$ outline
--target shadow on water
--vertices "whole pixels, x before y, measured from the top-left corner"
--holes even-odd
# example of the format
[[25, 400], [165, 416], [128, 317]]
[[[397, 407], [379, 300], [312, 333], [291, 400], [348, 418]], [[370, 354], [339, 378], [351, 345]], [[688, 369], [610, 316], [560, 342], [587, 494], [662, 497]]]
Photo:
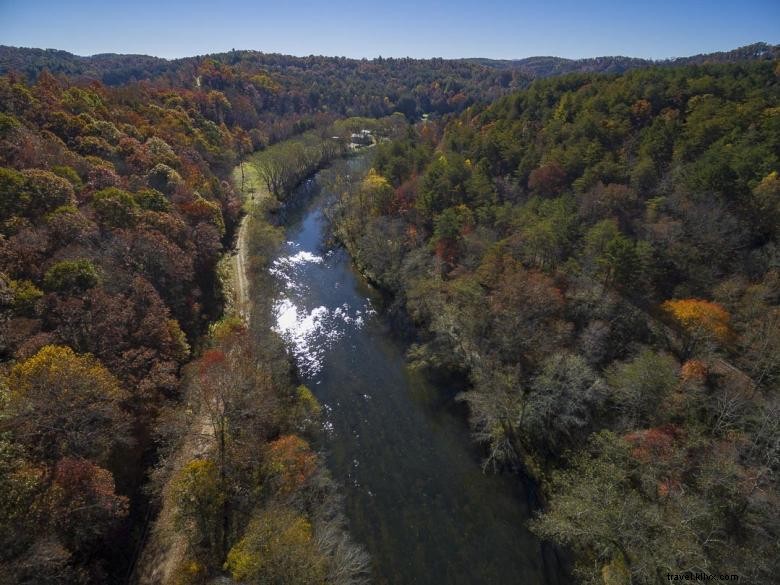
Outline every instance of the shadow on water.
[[453, 388], [436, 386], [406, 366], [404, 343], [391, 333], [387, 320], [375, 310], [380, 297], [356, 272], [344, 249], [326, 247], [328, 226], [322, 210], [329, 195], [316, 178], [303, 185], [281, 214], [287, 240], [270, 270], [280, 287], [274, 305], [275, 328], [286, 340], [304, 383], [310, 387], [323, 406], [323, 427], [319, 441], [334, 477], [343, 487], [351, 533], [371, 554], [374, 567], [373, 581], [378, 584], [555, 584], [562, 582], [554, 557], [524, 526], [531, 514], [527, 489], [517, 477], [483, 474], [478, 449], [472, 444], [462, 411], [452, 402]]

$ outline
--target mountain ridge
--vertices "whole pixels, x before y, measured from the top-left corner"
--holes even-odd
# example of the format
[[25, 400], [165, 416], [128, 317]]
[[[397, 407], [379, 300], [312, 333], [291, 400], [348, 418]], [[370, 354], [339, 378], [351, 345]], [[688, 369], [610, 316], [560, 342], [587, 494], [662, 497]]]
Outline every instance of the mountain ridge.
[[86, 56], [77, 55], [63, 50], [20, 47], [0, 45], [0, 74], [16, 71], [33, 80], [44, 69], [52, 73], [98, 80], [107, 85], [120, 85], [127, 82], [154, 79], [174, 72], [179, 68], [208, 59], [229, 64], [249, 61], [261, 66], [278, 66], [281, 62], [283, 68], [304, 65], [315, 60], [327, 60], [346, 65], [365, 63], [377, 64], [414, 61], [421, 63], [467, 63], [493, 69], [520, 72], [533, 78], [577, 72], [621, 73], [631, 69], [651, 67], [668, 67], [698, 64], [772, 59], [780, 57], [780, 45], [758, 42], [731, 50], [660, 60], [621, 56], [605, 56], [577, 59], [549, 56], [534, 56], [518, 59], [496, 59], [481, 57], [451, 59], [435, 58], [422, 59], [383, 57], [359, 59], [335, 56], [312, 55], [304, 57], [250, 50], [237, 50], [170, 59], [142, 54], [102, 53]]

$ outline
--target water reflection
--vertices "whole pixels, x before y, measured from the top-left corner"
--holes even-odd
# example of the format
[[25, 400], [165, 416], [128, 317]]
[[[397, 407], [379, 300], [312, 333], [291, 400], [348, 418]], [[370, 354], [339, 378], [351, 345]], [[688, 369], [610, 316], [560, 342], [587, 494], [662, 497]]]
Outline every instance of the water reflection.
[[[336, 341], [343, 337], [348, 327], [361, 328], [365, 322], [365, 316], [375, 314], [374, 310], [367, 298], [358, 309], [346, 302], [332, 308], [322, 305], [311, 307], [307, 301], [311, 277], [304, 279], [304, 275], [311, 272], [312, 264], [327, 272], [332, 270], [325, 257], [306, 250], [299, 250], [300, 244], [293, 241], [287, 241], [283, 250], [291, 253], [278, 257], [273, 263], [269, 271], [284, 286], [284, 291], [274, 303], [275, 330], [288, 342], [302, 376], [309, 378], [314, 377], [322, 371], [326, 353]], [[332, 260], [332, 251], [325, 256]], [[339, 283], [334, 284], [338, 289]]]

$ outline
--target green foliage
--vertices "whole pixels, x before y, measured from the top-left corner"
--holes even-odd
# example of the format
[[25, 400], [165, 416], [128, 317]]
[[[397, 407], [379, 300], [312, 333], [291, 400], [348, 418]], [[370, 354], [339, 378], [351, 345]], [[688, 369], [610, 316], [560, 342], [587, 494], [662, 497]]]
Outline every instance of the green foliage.
[[624, 423], [627, 428], [633, 428], [656, 424], [663, 421], [665, 414], [658, 408], [664, 401], [677, 384], [679, 367], [674, 358], [667, 354], [657, 353], [648, 348], [644, 348], [630, 361], [613, 365], [607, 372], [607, 381], [612, 391], [615, 405], [625, 419]]
[[417, 208], [424, 218], [431, 218], [445, 209], [467, 202], [466, 184], [470, 175], [470, 167], [462, 157], [455, 155], [439, 155], [429, 166], [421, 180], [419, 193], [416, 204]]
[[42, 215], [51, 210], [66, 204], [71, 204], [75, 202], [73, 186], [66, 180], [50, 172], [36, 169], [21, 171], [25, 179], [24, 197], [29, 197], [29, 205], [27, 213], [31, 215]]
[[100, 280], [100, 276], [96, 267], [90, 260], [84, 259], [76, 260], [65, 260], [57, 262], [50, 267], [45, 273], [43, 282], [44, 288], [48, 291], [52, 291], [68, 293], [73, 292], [80, 292], [99, 285]]
[[148, 177], [148, 182], [150, 187], [171, 195], [182, 182], [182, 178], [178, 172], [169, 166], [163, 163], [159, 163], [150, 170]]
[[[641, 492], [633, 486], [629, 476], [636, 463], [631, 462], [627, 444], [608, 432], [594, 436], [588, 449], [577, 456], [566, 470], [553, 476], [553, 491], [556, 495], [545, 514], [532, 525], [534, 531], [544, 538], [574, 547], [584, 555], [577, 571], [587, 580], [599, 579], [603, 567], [619, 559], [628, 564], [632, 583], [655, 583], [657, 579], [656, 571], [652, 566], [667, 567], [682, 561], [687, 566], [700, 566], [703, 551], [698, 547], [691, 526], [676, 525], [660, 515], [656, 505], [648, 505]], [[678, 543], [683, 546], [678, 550], [673, 549]]]
[[299, 425], [304, 428], [317, 421], [321, 413], [321, 406], [312, 392], [305, 385], [301, 385], [296, 388], [295, 404], [294, 411], [291, 418], [295, 421], [299, 421]]
[[23, 315], [29, 315], [34, 311], [37, 301], [43, 296], [43, 292], [28, 280], [18, 281], [12, 280], [10, 284], [11, 291], [13, 295], [13, 304], [14, 310]]
[[[547, 536], [575, 546], [587, 580], [643, 583], [662, 567], [697, 566], [738, 573], [755, 582], [770, 582], [777, 518], [771, 470], [777, 467], [774, 397], [780, 373], [777, 280], [778, 79], [776, 62], [655, 68], [616, 76], [581, 74], [542, 80], [489, 106], [476, 105], [526, 85], [526, 71], [542, 75], [585, 68], [618, 73], [648, 63], [617, 59], [583, 62], [542, 59], [519, 63], [301, 58], [245, 52], [175, 62], [127, 55], [80, 59], [60, 53], [0, 49], [2, 67], [41, 75], [33, 86], [14, 76], [0, 77], [0, 253], [2, 306], [14, 308], [0, 316], [2, 359], [19, 358], [3, 385], [3, 419], [10, 446], [0, 462], [0, 486], [11, 507], [0, 506], [3, 568], [20, 581], [50, 583], [124, 579], [125, 570], [100, 542], [110, 533], [117, 548], [134, 548], [113, 530], [125, 511], [108, 466], [124, 491], [134, 490], [144, 475], [143, 463], [125, 450], [133, 427], [139, 453], [150, 453], [152, 420], [180, 394], [178, 371], [189, 345], [219, 311], [213, 270], [223, 234], [232, 232], [241, 205], [225, 178], [238, 157], [261, 148], [247, 177], [280, 196], [343, 150], [345, 137], [364, 128], [395, 138], [376, 145], [375, 174], [363, 192], [358, 178], [341, 181], [335, 228], [371, 279], [392, 290], [420, 329], [419, 362], [466, 372], [474, 388], [465, 393], [476, 436], [489, 447], [488, 460], [512, 468], [523, 465], [541, 479], [551, 506]], [[233, 547], [235, 568], [251, 580], [336, 580], [323, 534], [324, 482], [317, 456], [294, 435], [317, 410], [307, 394], [291, 387], [278, 338], [264, 338], [262, 360], [241, 348], [242, 328], [225, 325], [216, 332], [226, 367], [213, 363], [200, 384], [211, 436], [226, 439], [212, 466], [173, 477], [182, 535], [194, 538], [174, 577], [188, 583], [213, 577]], [[280, 500], [297, 508], [273, 526], [295, 528], [287, 550], [244, 532], [247, 520], [278, 508]], [[265, 268], [283, 234], [268, 221], [251, 225], [252, 270]], [[606, 428], [625, 434], [595, 442], [566, 461], [561, 450], [580, 446], [589, 432]], [[760, 45], [737, 53], [692, 60], [718, 62], [778, 53]], [[142, 72], [150, 80], [114, 88], [67, 78], [70, 74], [120, 85]], [[728, 318], [702, 319], [703, 299], [716, 299]], [[685, 347], [714, 322], [728, 332]], [[394, 118], [332, 122], [333, 116], [392, 114]], [[100, 277], [92, 264], [55, 262], [63, 258], [100, 258]], [[399, 118], [428, 117], [404, 136]], [[677, 314], [659, 310], [660, 303], [678, 298]], [[52, 338], [77, 348], [41, 349]], [[264, 195], [255, 214], [264, 214], [275, 202]], [[603, 403], [601, 376], [610, 383]]]
[[74, 203], [74, 190], [72, 185], [66, 180], [51, 172], [39, 169], [27, 169], [20, 172], [0, 167], [0, 218], [6, 219], [14, 215], [22, 215], [33, 218], [39, 217], [60, 206]]
[[77, 171], [71, 167], [64, 165], [54, 165], [51, 170], [54, 174], [69, 181], [75, 190], [79, 190], [83, 187], [83, 183]]
[[78, 114], [81, 113], [90, 112], [103, 107], [103, 101], [96, 93], [76, 87], [72, 87], [62, 93], [62, 103], [74, 113]]
[[137, 221], [139, 204], [135, 197], [130, 193], [114, 187], [95, 192], [92, 197], [92, 205], [96, 212], [100, 222], [108, 227], [117, 228], [124, 228], [133, 226]]
[[394, 187], [398, 187], [413, 175], [422, 172], [431, 157], [431, 149], [430, 145], [418, 143], [408, 138], [404, 140], [395, 140], [391, 142], [380, 143], [377, 147], [374, 159], [374, 165], [381, 175], [387, 178]]
[[157, 136], [153, 136], [147, 140], [144, 146], [144, 150], [149, 154], [152, 164], [163, 164], [173, 168], [178, 165], [179, 161], [174, 151], [169, 144]]
[[[780, 357], [778, 285], [778, 110], [780, 102], [776, 61], [758, 63], [651, 69], [614, 76], [579, 74], [542, 80], [485, 108], [473, 107], [444, 123], [421, 125], [404, 138], [379, 145], [373, 168], [395, 188], [392, 205], [370, 208], [357, 188], [347, 185], [333, 215], [337, 232], [365, 273], [395, 296], [417, 326], [420, 342], [409, 353], [417, 365], [469, 376], [470, 388], [459, 396], [467, 403], [474, 436], [487, 447], [486, 465], [523, 468], [539, 478], [551, 504], [535, 527], [539, 534], [575, 549], [579, 575], [585, 583], [655, 583], [672, 567], [732, 567], [728, 572], [769, 576], [774, 555], [759, 534], [773, 534], [777, 520], [759, 490], [775, 499], [776, 483], [757, 470], [778, 457], [764, 437], [764, 403], [775, 403]], [[722, 475], [710, 472], [713, 460], [725, 466]], [[734, 511], [736, 505], [757, 514], [752, 519]], [[737, 476], [758, 478], [748, 486]]]
[[4, 168], [0, 168], [0, 218], [7, 219], [21, 212], [25, 196], [23, 191], [24, 179], [21, 173], [12, 169]]
[[13, 130], [20, 128], [21, 126], [20, 122], [13, 116], [0, 112], [0, 136], [3, 136]]
[[160, 212], [168, 212], [171, 207], [169, 200], [161, 193], [155, 189], [148, 188], [150, 189], [143, 189], [135, 194], [135, 200], [142, 209]]

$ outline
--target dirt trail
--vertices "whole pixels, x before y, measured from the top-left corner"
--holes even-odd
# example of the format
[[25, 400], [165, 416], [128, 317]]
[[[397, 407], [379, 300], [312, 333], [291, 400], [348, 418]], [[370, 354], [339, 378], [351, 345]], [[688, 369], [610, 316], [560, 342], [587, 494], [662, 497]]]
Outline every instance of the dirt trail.
[[236, 251], [234, 255], [234, 275], [235, 307], [238, 315], [248, 322], [250, 318], [250, 310], [249, 283], [247, 275], [248, 266], [247, 255], [247, 239], [248, 223], [250, 219], [250, 215], [246, 213], [241, 220], [236, 241]]
[[[142, 585], [157, 585], [168, 582], [186, 554], [186, 542], [183, 535], [173, 530], [173, 511], [170, 506], [164, 505], [157, 518], [153, 523], [136, 568], [135, 578], [130, 581]], [[250, 317], [250, 290], [248, 274], [248, 228], [251, 217], [249, 210], [257, 200], [262, 197], [264, 193], [248, 193], [245, 200], [248, 209], [246, 214], [241, 219], [236, 238], [235, 249], [232, 253], [232, 268], [231, 275], [233, 299], [233, 309], [238, 316], [248, 322]], [[214, 445], [214, 434], [207, 408], [201, 407], [199, 412], [191, 423], [190, 428], [175, 456], [174, 469], [179, 469], [194, 459], [208, 456]]]

